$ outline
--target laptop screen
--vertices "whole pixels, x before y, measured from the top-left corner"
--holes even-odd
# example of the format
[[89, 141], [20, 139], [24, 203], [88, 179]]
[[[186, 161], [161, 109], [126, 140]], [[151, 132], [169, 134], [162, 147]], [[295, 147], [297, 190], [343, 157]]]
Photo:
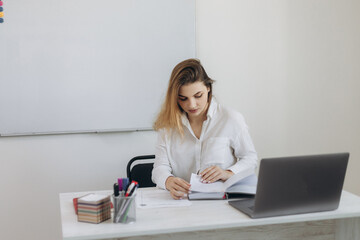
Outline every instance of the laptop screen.
[[312, 155], [291, 157], [271, 158], [263, 159], [260, 164], [258, 183], [254, 206], [252, 213], [252, 217], [264, 217], [284, 215], [332, 210], [336, 209], [338, 206], [343, 186], [349, 155], [349, 153], [337, 153], [333, 154]]

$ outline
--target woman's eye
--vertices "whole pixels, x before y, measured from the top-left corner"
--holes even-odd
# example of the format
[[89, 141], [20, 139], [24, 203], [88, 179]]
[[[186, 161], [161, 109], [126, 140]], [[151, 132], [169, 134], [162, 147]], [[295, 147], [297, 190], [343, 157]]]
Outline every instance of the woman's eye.
[[186, 101], [186, 98], [179, 98], [180, 101]]
[[195, 98], [201, 98], [203, 94], [195, 96]]

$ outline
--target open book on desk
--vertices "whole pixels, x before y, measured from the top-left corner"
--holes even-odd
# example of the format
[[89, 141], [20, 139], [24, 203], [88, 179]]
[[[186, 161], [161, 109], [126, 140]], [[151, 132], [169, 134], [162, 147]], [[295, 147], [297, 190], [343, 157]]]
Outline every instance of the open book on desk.
[[189, 200], [194, 200], [217, 199], [223, 199], [245, 197], [251, 197], [255, 195], [256, 191], [257, 182], [257, 178], [253, 170], [246, 170], [234, 175], [225, 182], [219, 181], [212, 183], [202, 183], [200, 175], [192, 174], [190, 182], [191, 186], [191, 191], [188, 195]]

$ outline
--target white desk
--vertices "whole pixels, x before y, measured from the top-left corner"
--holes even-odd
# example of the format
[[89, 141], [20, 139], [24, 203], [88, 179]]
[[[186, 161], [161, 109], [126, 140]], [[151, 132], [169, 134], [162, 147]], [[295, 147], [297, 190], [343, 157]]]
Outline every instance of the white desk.
[[[262, 239], [321, 240], [329, 239], [344, 240], [360, 240], [360, 197], [347, 192], [343, 191], [339, 208], [333, 211], [267, 218], [253, 220], [230, 206], [226, 200], [204, 201], [193, 201], [191, 206], [185, 207], [142, 209], [137, 209], [137, 222], [129, 225], [115, 224], [111, 220], [98, 224], [93, 224], [77, 222], [73, 207], [72, 198], [81, 196], [87, 193], [60, 193], [60, 201], [63, 239], [107, 239], [111, 238], [132, 239], [235, 239]], [[98, 193], [111, 194], [111, 191], [98, 191]], [[152, 188], [138, 190], [149, 192]]]

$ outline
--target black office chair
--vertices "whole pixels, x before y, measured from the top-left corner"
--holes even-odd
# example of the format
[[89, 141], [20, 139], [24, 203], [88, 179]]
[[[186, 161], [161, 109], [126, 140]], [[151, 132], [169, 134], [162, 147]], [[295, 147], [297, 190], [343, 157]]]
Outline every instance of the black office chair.
[[128, 162], [127, 167], [127, 177], [129, 178], [130, 182], [133, 180], [137, 181], [139, 184], [139, 188], [149, 187], [153, 187], [157, 185], [152, 182], [151, 178], [155, 155], [144, 155], [140, 156], [137, 156], [133, 158]]

